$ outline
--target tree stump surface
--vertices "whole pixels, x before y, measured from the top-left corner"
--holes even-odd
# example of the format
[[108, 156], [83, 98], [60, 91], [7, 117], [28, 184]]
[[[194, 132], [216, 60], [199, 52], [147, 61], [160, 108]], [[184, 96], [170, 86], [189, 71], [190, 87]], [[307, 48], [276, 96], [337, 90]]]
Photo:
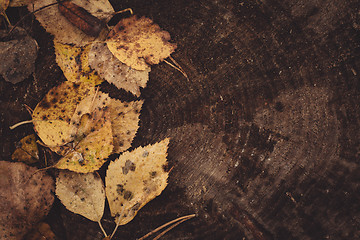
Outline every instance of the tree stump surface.
[[[169, 164], [172, 168], [166, 190], [141, 210], [132, 222], [119, 228], [114, 239], [136, 239], [166, 222], [183, 215], [197, 213], [196, 217], [171, 230], [161, 239], [302, 239], [359, 239], [360, 217], [359, 177], [360, 137], [360, 83], [359, 79], [360, 69], [360, 2], [355, 0], [341, 1], [270, 0], [266, 1], [217, 1], [213, 0], [183, 1], [174, 0], [166, 1], [113, 1], [115, 11], [131, 7], [136, 15], [149, 17], [170, 33], [178, 47], [173, 56], [189, 76], [189, 81], [180, 73], [164, 63], [152, 67], [147, 87], [142, 90], [141, 98], [145, 100], [140, 118], [140, 127], [132, 147], [154, 143], [166, 137], [171, 138], [168, 154]], [[31, 126], [23, 126], [11, 131], [8, 126], [30, 118], [23, 104], [34, 108], [50, 88], [65, 80], [56, 63], [51, 38], [35, 21], [22, 24], [38, 42], [40, 49], [36, 65], [35, 78], [30, 78], [16, 85], [0, 80], [1, 100], [1, 158], [8, 161], [15, 148], [15, 142], [34, 131]], [[57, 201], [46, 220], [60, 239], [102, 239], [102, 234], [96, 223], [69, 212]], [[101, 88], [113, 97], [128, 99], [132, 97], [108, 84], [103, 84]], [[111, 232], [115, 225], [107, 207], [102, 221], [107, 232]], [[10, 10], [9, 17], [15, 19], [27, 12], [22, 9]]]

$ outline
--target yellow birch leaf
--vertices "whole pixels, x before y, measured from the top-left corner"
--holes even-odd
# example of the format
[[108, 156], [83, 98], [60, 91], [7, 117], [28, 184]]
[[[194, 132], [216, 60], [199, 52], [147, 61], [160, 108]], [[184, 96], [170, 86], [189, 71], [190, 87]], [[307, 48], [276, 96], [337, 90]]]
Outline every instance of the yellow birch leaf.
[[[71, 121], [74, 122], [79, 122], [79, 117], [83, 117], [83, 114], [87, 114], [91, 115], [94, 119], [98, 116], [101, 116], [101, 112], [105, 109], [110, 113], [110, 117], [114, 148], [112, 153], [120, 153], [126, 150], [130, 147], [139, 126], [138, 123], [139, 121], [140, 111], [142, 107], [143, 101], [122, 102], [122, 101], [110, 98], [108, 95], [99, 91], [96, 95], [90, 95], [85, 98], [77, 107], [74, 115]], [[79, 128], [77, 135], [81, 135], [79, 132]]]
[[89, 57], [88, 57], [91, 46], [89, 45], [82, 47], [77, 47], [72, 45], [64, 44], [54, 41], [54, 45], [56, 58], [56, 62], [62, 70], [67, 80], [78, 83], [79, 82], [87, 82], [92, 84], [97, 85], [105, 81], [98, 75], [96, 71], [90, 68], [89, 63]]
[[167, 164], [167, 151], [169, 139], [164, 139], [164, 140], [155, 144], [137, 148], [131, 152], [126, 152], [113, 162], [111, 162], [108, 168], [105, 180], [106, 184], [106, 197], [108, 198], [111, 214], [116, 217], [117, 225], [123, 225], [131, 221], [142, 207], [147, 203], [159, 195], [165, 188], [167, 184], [168, 172], [165, 172], [164, 168]]
[[[95, 38], [87, 35], [75, 26], [65, 17], [60, 13], [58, 4], [55, 4], [35, 13], [34, 14], [36, 18], [41, 24], [45, 29], [48, 32], [54, 36], [55, 41], [68, 44], [73, 44], [77, 46], [82, 46], [86, 45], [95, 40]], [[72, 0], [71, 2], [83, 8], [87, 11], [92, 15], [106, 22], [111, 18], [114, 11], [111, 5], [108, 0]], [[28, 5], [28, 9], [30, 12], [57, 2], [57, 0], [38, 0], [33, 3]]]
[[110, 83], [114, 84], [117, 88], [121, 88], [132, 93], [137, 96], [141, 95], [140, 94], [140, 87], [145, 88], [147, 82], [149, 78], [150, 67], [142, 71], [133, 69], [120, 61], [111, 53], [106, 44], [102, 43], [93, 43], [91, 49], [89, 53], [89, 63], [91, 67], [96, 70], [99, 75], [104, 79]]
[[17, 161], [25, 162], [27, 164], [32, 164], [40, 160], [38, 155], [39, 153], [36, 141], [35, 133], [30, 135], [26, 136], [20, 140], [19, 145], [16, 149], [12, 155], [12, 160]]
[[175, 51], [177, 45], [169, 42], [170, 38], [170, 34], [162, 29], [150, 19], [143, 17], [139, 19], [135, 16], [132, 17], [121, 20], [110, 32], [106, 41], [109, 49], [115, 57], [117, 57], [120, 61], [137, 70], [145, 70], [149, 68], [149, 65], [157, 64], [164, 59], [170, 56], [171, 53]]
[[142, 107], [143, 101], [122, 102], [119, 100], [111, 99], [109, 106], [111, 123], [113, 135], [114, 153], [120, 153], [126, 150], [130, 147], [133, 140], [139, 127], [138, 123], [139, 121], [140, 111]]
[[86, 114], [82, 119], [79, 127], [80, 131], [75, 136], [72, 144], [72, 148], [68, 148], [64, 157], [59, 160], [59, 162], [54, 166], [59, 169], [68, 169], [75, 172], [84, 173], [93, 172], [99, 169], [106, 161], [105, 159], [113, 152], [113, 141], [111, 123], [107, 112], [101, 112], [104, 114], [98, 119], [88, 119]]
[[77, 122], [70, 122], [78, 105], [86, 96], [94, 94], [95, 90], [93, 86], [84, 83], [78, 84], [66, 81], [50, 90], [38, 104], [33, 112], [32, 119], [36, 133], [40, 137], [44, 144], [50, 147], [62, 146], [72, 141], [77, 129]]
[[59, 175], [56, 180], [56, 194], [60, 200], [68, 210], [81, 215], [87, 218], [92, 221], [98, 222], [102, 219], [105, 203], [105, 192], [102, 180], [98, 175], [91, 173], [84, 174], [66, 171], [60, 171]]

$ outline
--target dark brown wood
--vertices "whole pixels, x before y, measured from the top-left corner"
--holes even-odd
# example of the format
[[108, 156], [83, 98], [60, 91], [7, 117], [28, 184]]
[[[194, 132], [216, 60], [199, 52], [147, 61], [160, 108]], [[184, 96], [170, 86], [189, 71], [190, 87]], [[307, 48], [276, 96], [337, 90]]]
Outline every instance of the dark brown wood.
[[[198, 1], [149, 1], [134, 0], [130, 1], [112, 1], [117, 10], [131, 7], [137, 15], [150, 17], [165, 30], [169, 31], [178, 48], [173, 56], [189, 76], [189, 80], [165, 63], [152, 67], [149, 84], [140, 95], [145, 101], [141, 116], [140, 127], [133, 147], [155, 142], [170, 136], [169, 161], [172, 169], [168, 186], [162, 194], [143, 208], [132, 222], [120, 228], [114, 239], [136, 239], [158, 226], [179, 216], [195, 212], [198, 216], [167, 233], [162, 239], [359, 239], [359, 194], [359, 131], [360, 107], [359, 0], [307, 1], [303, 0], [233, 1], [202, 0]], [[24, 126], [10, 132], [7, 126], [29, 118], [22, 104], [34, 107], [51, 87], [62, 81], [61, 72], [55, 63], [49, 36], [35, 24], [31, 30], [41, 46], [35, 78], [13, 86], [1, 79], [1, 134], [3, 147], [1, 157], [7, 160], [14, 148], [14, 142], [32, 131], [31, 127]], [[47, 220], [60, 239], [101, 239], [101, 233], [96, 224], [69, 212], [58, 201]], [[126, 99], [134, 98], [104, 83], [101, 88], [110, 92], [111, 96]], [[103, 222], [106, 231], [111, 232], [114, 225], [107, 208]]]

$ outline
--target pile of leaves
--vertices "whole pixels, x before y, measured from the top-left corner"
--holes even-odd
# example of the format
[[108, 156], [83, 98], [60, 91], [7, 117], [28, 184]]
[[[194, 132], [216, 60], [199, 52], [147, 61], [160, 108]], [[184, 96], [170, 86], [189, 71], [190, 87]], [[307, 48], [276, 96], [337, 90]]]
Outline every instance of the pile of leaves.
[[[115, 13], [108, 0], [74, 0], [70, 2], [59, 2], [55, 0], [40, 0], [36, 1], [22, 1], [28, 4], [28, 8], [45, 29], [54, 36], [54, 45], [57, 63], [62, 70], [67, 80], [49, 91], [32, 112], [32, 124], [39, 140], [33, 134], [21, 140], [12, 157], [14, 161], [22, 161], [30, 165], [39, 160], [37, 144], [44, 146], [61, 157], [57, 163], [50, 167], [59, 169], [56, 177], [55, 192], [57, 196], [68, 210], [81, 215], [92, 221], [98, 222], [106, 237], [111, 238], [119, 225], [123, 225], [131, 221], [142, 207], [161, 193], [167, 185], [168, 172], [166, 170], [169, 139], [164, 139], [154, 144], [128, 151], [137, 132], [140, 114], [143, 102], [140, 98], [142, 88], [146, 87], [151, 66], [159, 63], [169, 56], [176, 49], [176, 45], [169, 42], [171, 36], [148, 18], [133, 16], [124, 19], [111, 29], [105, 24]], [[133, 94], [139, 100], [127, 102], [112, 98], [106, 93], [100, 91], [98, 85], [105, 81]], [[116, 226], [112, 235], [108, 236], [101, 225], [106, 197], [109, 203], [111, 215], [115, 217]], [[117, 159], [109, 164], [104, 183], [97, 172], [107, 161], [110, 154], [121, 154]], [[13, 235], [13, 227], [3, 215], [0, 219], [2, 228], [6, 229], [4, 237], [15, 236], [22, 236], [26, 231]], [[7, 188], [8, 181], [14, 178], [12, 174], [19, 166], [14, 163], [7, 163], [1, 171], [14, 166], [13, 170], [7, 172], [7, 178], [1, 182], [1, 192]], [[14, 186], [20, 188], [33, 182], [32, 177], [25, 174], [24, 177], [16, 180]], [[50, 186], [47, 173], [42, 173], [46, 179], [46, 184]], [[48, 207], [52, 202], [48, 199], [44, 207]], [[22, 169], [26, 164], [19, 163]], [[28, 174], [36, 172], [32, 169]], [[41, 224], [41, 229], [47, 228]]]

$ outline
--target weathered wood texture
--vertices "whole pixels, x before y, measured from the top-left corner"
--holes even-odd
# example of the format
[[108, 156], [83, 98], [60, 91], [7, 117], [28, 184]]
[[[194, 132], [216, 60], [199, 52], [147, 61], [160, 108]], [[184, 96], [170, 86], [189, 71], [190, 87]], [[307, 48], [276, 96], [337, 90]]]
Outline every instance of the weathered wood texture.
[[[170, 175], [169, 184], [163, 194], [141, 210], [133, 222], [120, 228], [114, 239], [135, 239], [162, 224], [179, 216], [194, 212], [199, 215], [168, 233], [164, 239], [359, 239], [360, 218], [359, 177], [360, 61], [360, 28], [359, 1], [292, 0], [280, 1], [219, 1], [211, 0], [189, 1], [144, 1], [112, 1], [116, 10], [131, 7], [136, 14], [148, 16], [169, 32], [179, 47], [173, 56], [189, 75], [189, 80], [164, 63], [152, 68], [148, 85], [141, 93], [145, 101], [141, 116], [140, 128], [133, 147], [155, 142], [170, 136], [169, 163], [174, 167]], [[22, 127], [12, 132], [6, 129], [8, 125], [28, 118], [22, 104], [34, 107], [50, 87], [62, 81], [61, 72], [54, 62], [54, 56], [49, 37], [35, 24], [33, 32], [41, 47], [35, 78], [13, 86], [1, 80], [1, 132], [3, 139], [2, 158], [8, 158], [14, 148], [13, 143], [26, 133], [31, 132], [31, 128]], [[48, 219], [57, 235], [62, 239], [101, 239], [101, 233], [96, 224], [70, 213], [57, 202]], [[103, 222], [108, 233], [115, 227], [107, 211]], [[103, 88], [118, 98], [119, 92], [104, 84]]]

